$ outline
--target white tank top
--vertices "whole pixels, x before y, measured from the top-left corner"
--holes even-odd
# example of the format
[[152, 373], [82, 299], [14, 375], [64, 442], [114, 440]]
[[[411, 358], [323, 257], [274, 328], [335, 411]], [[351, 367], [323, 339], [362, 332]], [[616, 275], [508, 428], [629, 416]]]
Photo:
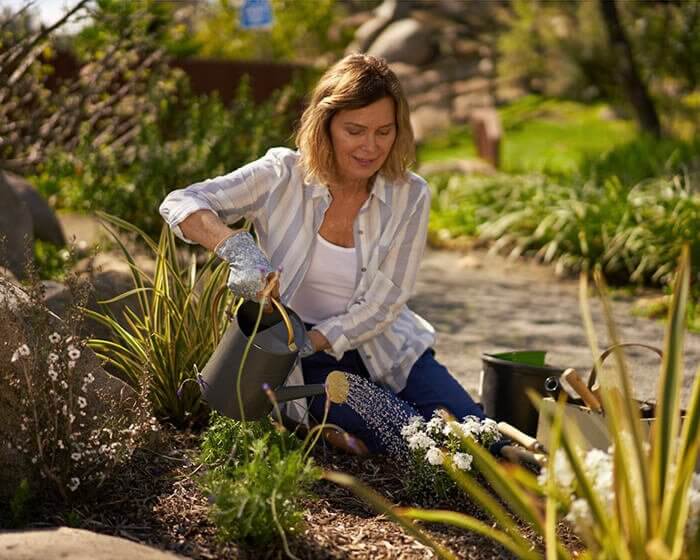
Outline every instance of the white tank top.
[[289, 302], [289, 307], [295, 311], [305, 323], [316, 324], [330, 317], [346, 313], [347, 305], [355, 290], [356, 270], [357, 262], [356, 249], [343, 247], [331, 243], [317, 233], [309, 267], [299, 288]]

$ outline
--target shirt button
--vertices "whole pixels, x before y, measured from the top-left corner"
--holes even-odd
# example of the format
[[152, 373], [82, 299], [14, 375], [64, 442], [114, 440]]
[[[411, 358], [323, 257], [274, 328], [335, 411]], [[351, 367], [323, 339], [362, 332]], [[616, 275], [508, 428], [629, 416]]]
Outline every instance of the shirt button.
[[364, 233], [362, 229], [358, 230], [358, 233], [361, 235]]
[[367, 355], [367, 359], [370, 360], [372, 359], [372, 356], [371, 355]]
[[362, 267], [361, 270], [362, 272], [366, 272], [367, 269], [364, 267]]

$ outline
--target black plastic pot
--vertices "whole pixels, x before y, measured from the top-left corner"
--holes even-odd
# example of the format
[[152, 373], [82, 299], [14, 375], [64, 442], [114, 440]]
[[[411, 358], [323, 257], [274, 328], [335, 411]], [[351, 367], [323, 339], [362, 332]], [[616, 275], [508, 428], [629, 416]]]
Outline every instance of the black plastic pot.
[[545, 365], [545, 351], [513, 351], [493, 354], [485, 353], [481, 356], [483, 369], [481, 389], [481, 403], [487, 416], [499, 421], [505, 421], [533, 437], [537, 430], [538, 411], [532, 404], [527, 394], [527, 389], [531, 389], [542, 396], [546, 396], [545, 381], [550, 376], [559, 377], [563, 369]]

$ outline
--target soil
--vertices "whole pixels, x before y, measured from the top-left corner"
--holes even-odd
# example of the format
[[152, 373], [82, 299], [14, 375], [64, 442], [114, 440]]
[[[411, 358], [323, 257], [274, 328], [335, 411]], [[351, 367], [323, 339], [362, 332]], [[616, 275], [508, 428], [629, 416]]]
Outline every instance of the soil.
[[[257, 548], [238, 543], [222, 542], [217, 538], [216, 529], [207, 516], [208, 507], [207, 498], [197, 486], [198, 466], [194, 458], [198, 449], [199, 437], [195, 434], [163, 429], [159, 449], [139, 449], [119, 476], [107, 482], [87, 504], [64, 510], [49, 502], [43, 502], [26, 529], [67, 525], [124, 538], [173, 552], [194, 559], [268, 559], [285, 558], [282, 545]], [[435, 554], [384, 516], [379, 515], [349, 491], [328, 481], [321, 481], [313, 489], [313, 497], [305, 500], [305, 527], [302, 533], [288, 539], [289, 551], [300, 560], [351, 559], [417, 559], [436, 558]], [[405, 491], [400, 470], [387, 459], [380, 457], [359, 458], [341, 453], [321, 445], [316, 449], [315, 459], [323, 468], [350, 473], [370, 485], [394, 503], [457, 510], [488, 522], [487, 517], [462, 496], [438, 503], [427, 498], [418, 503], [411, 501]], [[476, 534], [445, 526], [431, 524], [422, 526], [433, 539], [454, 551], [458, 558], [481, 560], [511, 559], [515, 557], [497, 544]], [[582, 547], [566, 525], [559, 527], [560, 538], [574, 550]], [[523, 526], [523, 533], [537, 542], [529, 528]]]

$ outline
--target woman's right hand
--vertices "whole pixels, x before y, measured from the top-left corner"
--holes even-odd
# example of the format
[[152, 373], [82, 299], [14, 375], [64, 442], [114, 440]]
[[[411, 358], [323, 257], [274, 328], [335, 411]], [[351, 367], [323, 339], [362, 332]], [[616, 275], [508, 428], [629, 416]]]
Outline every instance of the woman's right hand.
[[216, 247], [214, 252], [223, 260], [229, 263], [229, 275], [227, 284], [232, 293], [249, 300], [259, 301], [273, 273], [270, 261], [258, 247], [253, 238], [247, 231], [239, 231], [221, 241]]

